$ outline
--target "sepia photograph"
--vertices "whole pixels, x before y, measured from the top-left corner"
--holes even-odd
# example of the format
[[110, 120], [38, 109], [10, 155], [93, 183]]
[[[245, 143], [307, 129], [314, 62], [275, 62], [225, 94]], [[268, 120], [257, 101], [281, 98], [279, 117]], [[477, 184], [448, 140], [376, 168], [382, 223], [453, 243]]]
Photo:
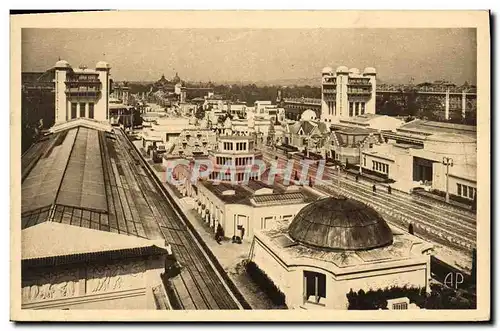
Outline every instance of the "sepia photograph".
[[490, 20], [488, 11], [298, 12], [161, 12], [116, 11], [25, 15], [11, 15], [11, 321], [204, 321], [370, 321], [487, 321], [490, 317]]

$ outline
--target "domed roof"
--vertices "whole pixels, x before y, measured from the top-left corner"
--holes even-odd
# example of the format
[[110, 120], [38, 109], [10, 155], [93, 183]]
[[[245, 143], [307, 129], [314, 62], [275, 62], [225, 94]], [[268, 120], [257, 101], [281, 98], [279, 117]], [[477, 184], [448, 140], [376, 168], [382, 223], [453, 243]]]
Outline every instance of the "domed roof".
[[348, 73], [349, 71], [349, 69], [345, 66], [339, 66], [336, 70], [337, 73]]
[[334, 70], [330, 67], [326, 67], [322, 69], [322, 74], [331, 74], [333, 71]]
[[360, 70], [357, 68], [351, 68], [350, 70], [349, 68], [349, 73], [351, 74], [358, 75], [360, 74]]
[[299, 211], [289, 226], [288, 232], [291, 238], [305, 245], [328, 250], [366, 250], [374, 248], [386, 246], [392, 244], [393, 239], [393, 235], [391, 230], [383, 218], [373, 209], [359, 202], [350, 199], [329, 197], [314, 202], [306, 206]]
[[365, 68], [363, 73], [366, 74], [376, 74], [376, 69], [372, 67], [368, 67], [366, 68]]
[[302, 122], [303, 121], [306, 121], [315, 120], [317, 116], [315, 112], [309, 108], [302, 113], [300, 118]]
[[96, 65], [96, 69], [110, 69], [110, 65], [107, 62], [103, 61], [99, 61]]
[[65, 60], [60, 60], [56, 62], [55, 67], [56, 68], [69, 68], [70, 66], [70, 64]]

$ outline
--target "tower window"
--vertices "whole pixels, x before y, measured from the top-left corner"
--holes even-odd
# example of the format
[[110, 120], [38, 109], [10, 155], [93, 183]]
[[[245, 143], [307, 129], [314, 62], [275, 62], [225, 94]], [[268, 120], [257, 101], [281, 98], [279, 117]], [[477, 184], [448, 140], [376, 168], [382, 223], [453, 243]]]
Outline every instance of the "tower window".
[[89, 118], [93, 119], [94, 117], [94, 103], [89, 103]]
[[84, 103], [80, 103], [80, 112], [79, 117], [85, 117], [85, 108], [86, 104]]
[[77, 116], [77, 103], [71, 103], [71, 119], [75, 119]]

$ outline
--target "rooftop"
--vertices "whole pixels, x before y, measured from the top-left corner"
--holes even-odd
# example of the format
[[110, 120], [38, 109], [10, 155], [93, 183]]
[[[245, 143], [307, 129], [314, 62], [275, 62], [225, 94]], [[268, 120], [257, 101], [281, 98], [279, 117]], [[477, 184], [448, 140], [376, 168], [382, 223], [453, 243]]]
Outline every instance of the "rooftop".
[[158, 254], [166, 254], [167, 252], [163, 240], [154, 241], [141, 238], [79, 227], [70, 225], [53, 222], [44, 222], [22, 230], [22, 251], [21, 249], [23, 263], [37, 266], [55, 263], [57, 261], [61, 263], [81, 262], [84, 261], [88, 262], [96, 258], [100, 255], [119, 254], [123, 257], [132, 256]]
[[421, 239], [389, 226], [393, 240], [391, 245], [365, 250], [324, 250], [302, 244], [291, 238], [288, 233], [288, 227], [291, 221], [276, 220], [276, 226], [271, 229], [258, 231], [255, 236], [259, 240], [265, 243], [269, 248], [289, 265], [308, 265], [325, 268], [334, 271], [340, 272], [350, 270], [361, 271], [378, 267], [385, 262], [403, 261], [412, 258], [421, 256], [427, 250], [432, 249], [431, 245]]
[[[287, 191], [286, 188], [276, 185], [272, 186], [268, 185], [261, 181], [251, 180], [244, 184], [238, 184], [238, 185], [222, 182], [216, 184], [213, 182], [205, 180], [201, 183], [221, 200], [226, 203], [251, 205], [259, 207], [260, 206], [281, 205], [310, 202], [316, 199], [316, 197], [302, 189], [291, 191]], [[259, 190], [263, 189], [267, 189], [273, 192], [269, 193], [260, 194]], [[233, 190], [234, 194], [228, 195], [223, 193]]]
[[289, 236], [294, 240], [308, 246], [329, 250], [364, 250], [391, 245], [393, 238], [392, 232], [383, 218], [373, 209], [359, 202], [350, 199], [330, 197], [318, 200], [304, 207], [295, 217], [289, 227], [288, 232]]
[[405, 124], [396, 130], [399, 133], [404, 133], [417, 134], [427, 136], [432, 134], [441, 133], [450, 133], [467, 135], [475, 137], [477, 133], [476, 126], [449, 123], [430, 121], [417, 119], [412, 121]]

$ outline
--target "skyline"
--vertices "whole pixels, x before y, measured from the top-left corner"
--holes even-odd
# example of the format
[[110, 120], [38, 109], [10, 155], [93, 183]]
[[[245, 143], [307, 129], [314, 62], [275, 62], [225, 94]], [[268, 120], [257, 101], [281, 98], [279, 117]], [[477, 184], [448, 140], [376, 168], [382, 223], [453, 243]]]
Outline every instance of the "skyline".
[[163, 73], [168, 79], [178, 73], [183, 80], [209, 82], [275, 82], [298, 79], [319, 83], [322, 68], [328, 66], [334, 69], [341, 65], [363, 69], [369, 66], [376, 68], [380, 81], [391, 83], [408, 83], [413, 76], [415, 83], [440, 80], [447, 80], [457, 84], [476, 83], [476, 29], [227, 29], [22, 29], [22, 71], [44, 71], [52, 67], [59, 58], [67, 60], [74, 68], [84, 64], [91, 69], [100, 59], [109, 62], [113, 79], [119, 81], [157, 81]]

